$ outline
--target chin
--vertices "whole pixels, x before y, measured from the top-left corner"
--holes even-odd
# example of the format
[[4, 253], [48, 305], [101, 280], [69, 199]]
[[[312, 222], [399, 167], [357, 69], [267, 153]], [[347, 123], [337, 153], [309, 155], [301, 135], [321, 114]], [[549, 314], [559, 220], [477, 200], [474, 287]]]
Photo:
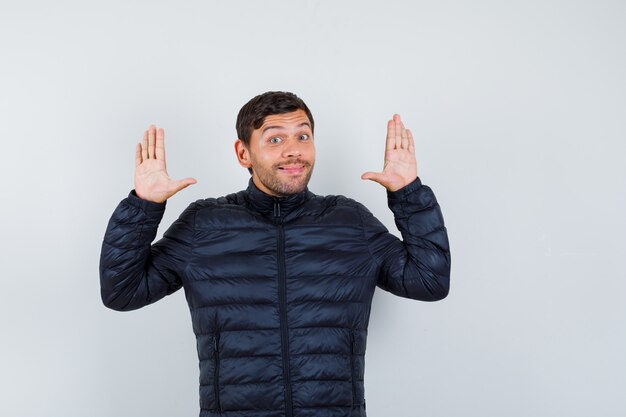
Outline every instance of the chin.
[[295, 185], [291, 186], [283, 187], [282, 186], [280, 190], [277, 190], [277, 193], [283, 196], [286, 196], [296, 194], [301, 192], [306, 188], [306, 184], [303, 185]]
[[277, 190], [274, 190], [279, 194], [285, 196], [299, 193], [303, 191], [307, 187], [309, 178], [308, 177], [300, 179], [296, 181], [289, 182], [285, 182], [281, 183]]

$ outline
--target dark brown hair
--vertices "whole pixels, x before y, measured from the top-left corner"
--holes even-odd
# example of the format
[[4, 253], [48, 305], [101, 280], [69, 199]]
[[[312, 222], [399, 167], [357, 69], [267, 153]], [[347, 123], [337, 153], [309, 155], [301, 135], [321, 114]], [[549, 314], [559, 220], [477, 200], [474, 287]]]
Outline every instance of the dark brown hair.
[[238, 138], [243, 142], [245, 146], [249, 146], [252, 131], [261, 127], [266, 117], [271, 115], [289, 113], [300, 109], [305, 112], [311, 124], [311, 131], [314, 132], [314, 121], [311, 112], [302, 99], [289, 92], [271, 91], [258, 95], [246, 103], [240, 110], [237, 117], [236, 127]]

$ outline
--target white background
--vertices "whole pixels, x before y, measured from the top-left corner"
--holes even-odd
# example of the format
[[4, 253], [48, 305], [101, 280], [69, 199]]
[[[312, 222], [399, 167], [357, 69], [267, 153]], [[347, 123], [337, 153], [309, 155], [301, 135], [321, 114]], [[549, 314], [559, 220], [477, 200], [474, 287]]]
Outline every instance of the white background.
[[269, 90], [293, 91], [307, 102], [316, 120], [317, 165], [309, 188], [317, 194], [344, 194], [363, 202], [396, 234], [382, 186], [360, 180], [361, 173], [382, 167], [386, 121], [396, 111], [415, 134], [420, 177], [436, 192], [448, 227], [452, 251], [452, 283], [449, 298], [437, 303], [416, 302], [377, 290], [374, 299], [366, 360], [366, 406], [370, 417], [457, 416], [626, 416], [625, 318], [626, 194], [626, 4], [622, 1], [272, 1], [190, 2], [158, 1], [0, 1], [0, 121], [2, 197], [0, 217], [2, 231], [0, 311], [0, 416], [196, 416], [198, 411], [198, 370], [195, 342], [183, 291], [133, 313], [108, 311], [100, 301], [98, 267], [101, 240], [111, 212], [133, 187], [134, 146], [150, 122], [165, 128], [169, 173], [173, 178], [195, 177], [199, 182], [170, 199], [158, 237], [192, 200], [235, 192], [247, 186], [248, 172], [237, 165], [233, 148], [236, 112], [250, 97]]

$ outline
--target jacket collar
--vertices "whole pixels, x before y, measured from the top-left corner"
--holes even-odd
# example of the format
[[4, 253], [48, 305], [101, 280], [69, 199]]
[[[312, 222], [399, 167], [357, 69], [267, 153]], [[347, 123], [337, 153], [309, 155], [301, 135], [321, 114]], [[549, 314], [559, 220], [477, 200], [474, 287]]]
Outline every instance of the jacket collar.
[[267, 194], [258, 189], [250, 177], [245, 196], [245, 198], [250, 208], [263, 214], [278, 218], [282, 218], [309, 199], [314, 195], [306, 188], [302, 191], [298, 193], [289, 195], [285, 197], [275, 197]]

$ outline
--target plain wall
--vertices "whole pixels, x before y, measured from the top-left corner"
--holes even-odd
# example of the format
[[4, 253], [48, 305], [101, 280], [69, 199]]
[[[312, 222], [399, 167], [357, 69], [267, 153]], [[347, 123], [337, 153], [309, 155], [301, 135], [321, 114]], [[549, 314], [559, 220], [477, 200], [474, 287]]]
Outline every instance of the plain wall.
[[193, 416], [198, 414], [198, 368], [195, 342], [183, 291], [135, 312], [121, 313], [106, 309], [100, 301], [98, 268], [100, 248], [107, 221], [118, 202], [133, 188], [134, 146], [150, 122], [165, 128], [169, 173], [173, 178], [194, 177], [199, 181], [170, 199], [157, 238], [192, 200], [236, 192], [246, 186], [249, 174], [237, 164], [233, 148], [236, 112], [250, 97], [268, 90], [291, 90], [306, 100], [316, 119], [317, 163], [309, 189], [318, 194], [343, 194], [361, 201], [396, 234], [383, 187], [359, 179], [362, 172], [382, 169], [386, 120], [397, 111], [414, 134], [420, 176], [437, 194], [448, 228], [452, 253], [452, 282], [449, 298], [434, 304], [408, 300], [377, 290], [373, 303], [366, 359], [365, 390], [369, 417], [625, 416], [626, 358], [626, 276], [622, 264], [626, 256], [626, 163], [626, 4], [622, 1], [230, 1], [156, 1], [0, 1], [0, 118], [2, 198], [0, 217], [2, 231], [0, 311], [0, 416]]

